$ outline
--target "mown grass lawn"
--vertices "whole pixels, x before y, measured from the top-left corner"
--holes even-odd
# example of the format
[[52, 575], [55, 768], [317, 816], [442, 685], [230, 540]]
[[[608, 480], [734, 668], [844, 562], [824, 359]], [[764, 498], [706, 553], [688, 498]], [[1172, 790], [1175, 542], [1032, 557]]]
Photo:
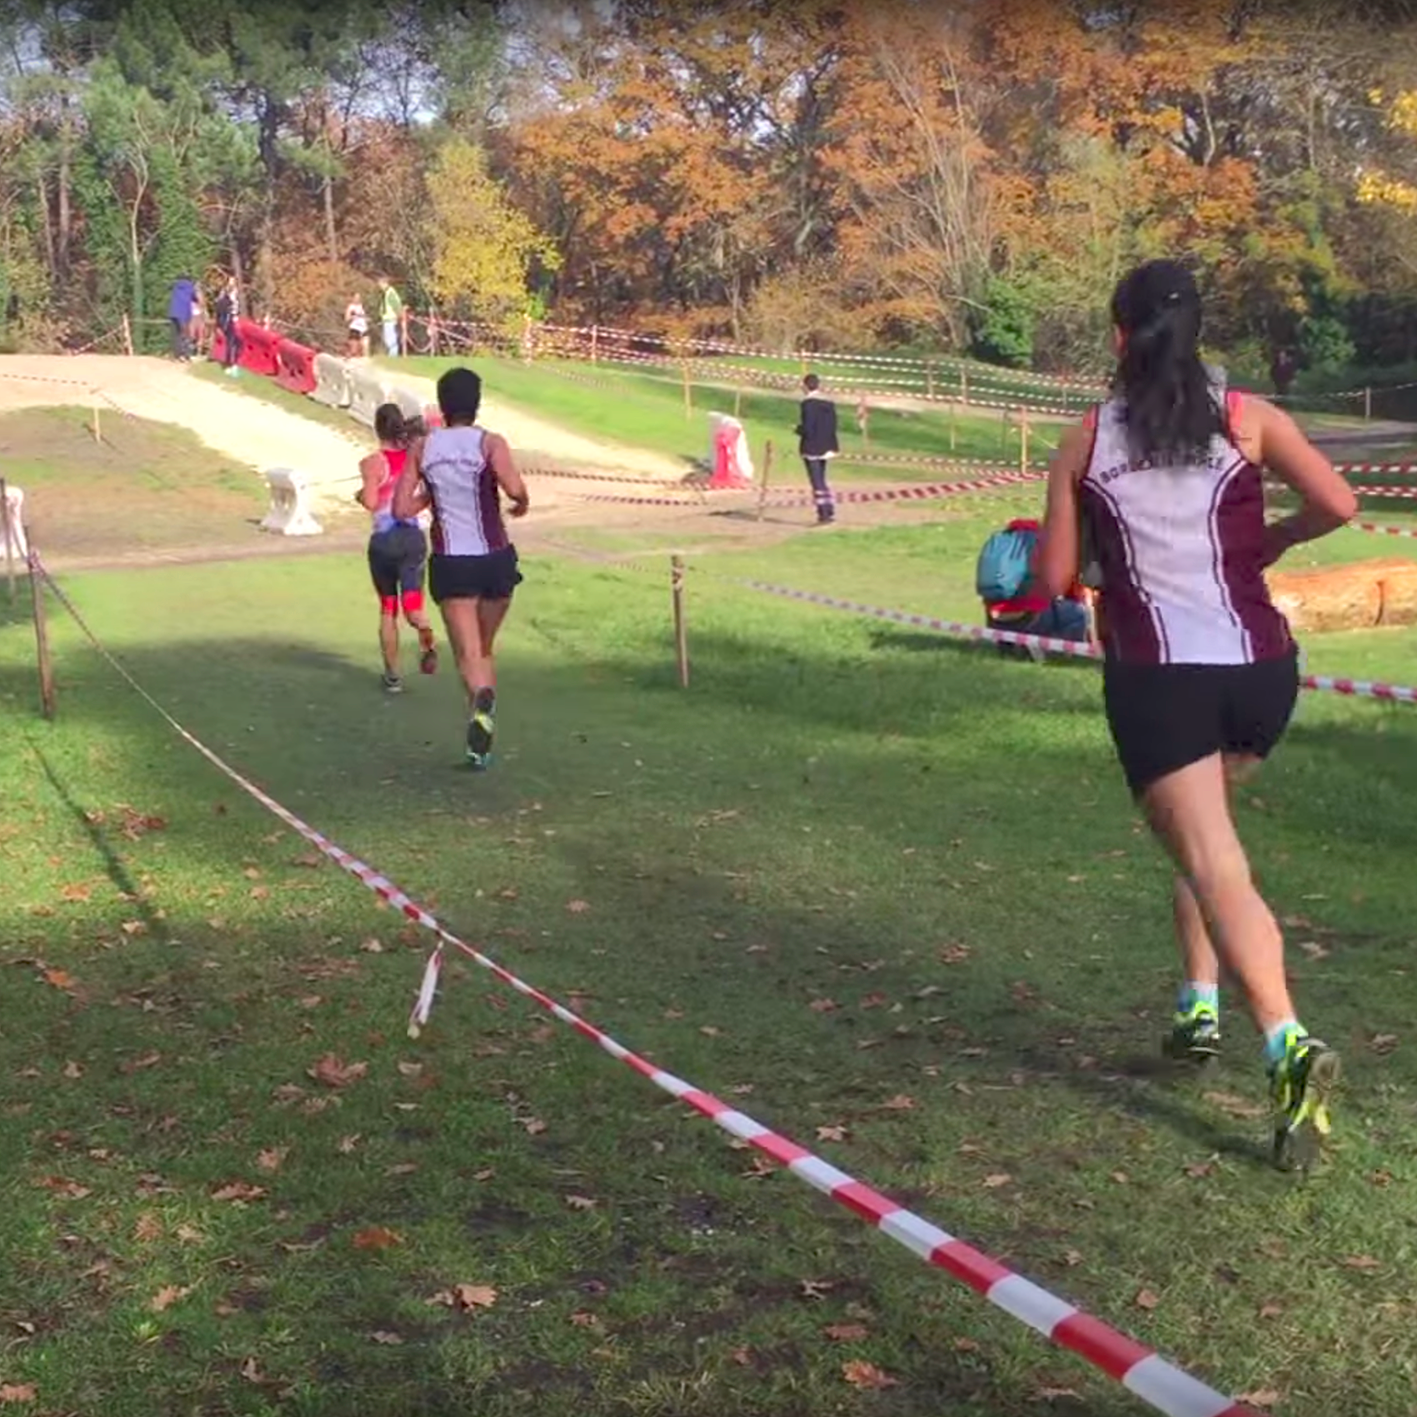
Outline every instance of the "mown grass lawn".
[[[714, 384], [691, 389], [691, 406], [686, 410], [682, 384], [669, 377], [617, 367], [540, 359], [530, 364], [485, 354], [456, 359], [423, 357], [375, 361], [395, 377], [400, 369], [432, 379], [456, 363], [470, 364], [484, 374], [489, 422], [500, 400], [583, 434], [652, 449], [671, 456], [702, 457], [707, 412], [738, 413], [748, 431], [756, 462], [766, 441], [774, 443], [779, 477], [800, 475], [795, 432], [799, 394]], [[849, 458], [861, 453], [976, 458], [1017, 466], [1020, 454], [1019, 434], [1001, 412], [963, 412], [934, 409], [923, 413], [877, 408], [869, 413], [867, 442], [857, 423], [854, 400], [845, 399], [837, 404], [843, 460], [832, 469], [839, 480], [879, 479], [906, 480], [939, 477], [938, 469], [853, 466]], [[1030, 425], [1030, 462], [1042, 462], [1059, 435], [1056, 423], [1036, 418]]]
[[[676, 688], [665, 581], [628, 569], [533, 558], [505, 639], [499, 766], [479, 779], [457, 766], [460, 699], [450, 675], [381, 697], [360, 556], [73, 575], [71, 592], [137, 677], [213, 748], [437, 910], [452, 927], [649, 1055], [1278, 1417], [1398, 1417], [1417, 1405], [1413, 1211], [1417, 1134], [1411, 1039], [1417, 710], [1314, 696], [1241, 812], [1264, 887], [1287, 922], [1305, 1014], [1347, 1053], [1349, 1081], [1333, 1163], [1305, 1186], [1269, 1170], [1255, 1043], [1235, 1012], [1224, 1069], [1200, 1085], [1166, 1080], [1149, 1065], [1173, 984], [1165, 869], [1134, 816], [1111, 758], [1088, 665], [1034, 666], [747, 593], [707, 577], [741, 573], [882, 603], [964, 615], [982, 521], [906, 531], [832, 533], [762, 554], [707, 559], [690, 583], [691, 689]], [[0, 837], [3, 841], [0, 1068], [0, 1388], [23, 1413], [186, 1414], [713, 1414], [1010, 1417], [1141, 1412], [1134, 1400], [727, 1139], [470, 966], [452, 966], [430, 1028], [413, 1044], [403, 1030], [428, 943], [217, 775], [125, 688], [55, 611], [60, 718], [36, 718], [27, 606], [0, 609]], [[1311, 664], [1403, 678], [1413, 638], [1402, 632], [1314, 643]], [[846, 1381], [857, 1360], [895, 1380], [877, 1389]]]

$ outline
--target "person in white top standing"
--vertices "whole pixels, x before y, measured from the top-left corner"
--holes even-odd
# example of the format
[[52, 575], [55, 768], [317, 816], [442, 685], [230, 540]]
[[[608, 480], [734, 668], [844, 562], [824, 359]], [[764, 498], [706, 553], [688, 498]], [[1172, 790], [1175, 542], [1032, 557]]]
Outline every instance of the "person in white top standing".
[[475, 770], [488, 768], [495, 729], [496, 695], [495, 641], [521, 577], [516, 549], [507, 535], [500, 495], [507, 495], [511, 517], [523, 517], [530, 500], [505, 438], [477, 426], [482, 381], [473, 370], [459, 366], [444, 373], [437, 383], [437, 397], [445, 425], [413, 445], [394, 491], [391, 507], [393, 517], [409, 521], [425, 508], [432, 510], [429, 580], [432, 597], [439, 606], [469, 700], [465, 754]]
[[[1166, 1050], [1199, 1063], [1218, 1051], [1220, 964], [1237, 980], [1261, 1034], [1275, 1112], [1274, 1157], [1283, 1167], [1312, 1165], [1329, 1126], [1328, 1106], [1339, 1068], [1336, 1054], [1299, 1024], [1286, 980], [1282, 932], [1256, 887], [1230, 812], [1229, 783], [1255, 767], [1279, 743], [1299, 690], [1297, 652], [1286, 621], [1271, 600], [1263, 572], [1291, 547], [1339, 529], [1357, 510], [1353, 491], [1287, 415], [1266, 401], [1230, 392], [1199, 357], [1202, 304], [1193, 276], [1176, 261], [1153, 261], [1134, 270], [1119, 284], [1112, 302], [1118, 360], [1113, 397], [1065, 435], [1051, 466], [1039, 571], [1045, 594], [1061, 595], [1077, 576], [1082, 517], [1102, 572], [1105, 709], [1127, 783], [1176, 865], [1173, 912], [1186, 974]], [[1262, 469], [1269, 469], [1299, 496], [1300, 511], [1266, 524]]]

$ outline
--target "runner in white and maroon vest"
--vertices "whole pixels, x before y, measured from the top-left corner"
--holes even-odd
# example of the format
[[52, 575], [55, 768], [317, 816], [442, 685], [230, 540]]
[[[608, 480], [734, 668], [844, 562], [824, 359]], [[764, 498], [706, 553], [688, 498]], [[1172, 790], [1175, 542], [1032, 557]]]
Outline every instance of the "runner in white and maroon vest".
[[[1200, 360], [1201, 301], [1192, 275], [1175, 261], [1154, 261], [1135, 270], [1118, 285], [1112, 304], [1118, 361], [1113, 396], [1064, 437], [1051, 469], [1039, 577], [1044, 594], [1061, 594], [1077, 575], [1083, 520], [1101, 572], [1105, 617], [1104, 702], [1124, 777], [1177, 866], [1173, 906], [1185, 977], [1166, 1050], [1174, 1057], [1201, 1063], [1215, 1057], [1220, 1042], [1218, 988], [1221, 961], [1240, 985], [1265, 1042], [1265, 1057], [1275, 1109], [1274, 1158], [1283, 1167], [1311, 1165], [1329, 1128], [1329, 1098], [1338, 1074], [1338, 1056], [1300, 1025], [1288, 991], [1279, 925], [1256, 889], [1230, 812], [1229, 783], [1275, 748], [1292, 714], [1298, 688], [1297, 650], [1285, 619], [1271, 601], [1263, 571], [1291, 547], [1341, 527], [1357, 511], [1353, 492], [1286, 414], [1264, 400], [1226, 391], [1223, 377]], [[1298, 513], [1266, 524], [1263, 469], [1285, 482], [1302, 501]]]

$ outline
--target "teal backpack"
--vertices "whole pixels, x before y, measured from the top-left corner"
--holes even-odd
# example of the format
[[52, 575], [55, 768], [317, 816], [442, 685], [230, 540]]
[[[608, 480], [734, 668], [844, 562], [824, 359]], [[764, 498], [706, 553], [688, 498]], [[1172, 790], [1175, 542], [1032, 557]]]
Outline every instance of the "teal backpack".
[[986, 605], [1011, 600], [1018, 596], [1029, 578], [1031, 561], [1038, 538], [1037, 531], [1022, 529], [1007, 529], [992, 533], [981, 550], [976, 567], [976, 592]]

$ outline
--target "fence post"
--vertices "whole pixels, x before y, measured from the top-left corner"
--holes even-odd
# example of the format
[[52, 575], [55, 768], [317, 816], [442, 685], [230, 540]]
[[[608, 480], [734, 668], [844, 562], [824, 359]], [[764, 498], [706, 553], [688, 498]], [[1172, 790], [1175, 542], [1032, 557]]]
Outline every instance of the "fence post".
[[767, 439], [764, 446], [763, 469], [759, 491], [756, 519], [761, 522], [764, 511], [765, 503], [768, 492], [774, 457], [774, 445], [771, 439]]
[[406, 305], [400, 309], [400, 358], [407, 358], [409, 353], [408, 341], [409, 335], [409, 313]]
[[430, 353], [436, 357], [438, 353], [438, 328], [436, 307], [430, 306], [428, 318], [428, 330], [430, 345]]
[[934, 367], [933, 362], [927, 358], [925, 361], [926, 395], [927, 399], [933, 401], [935, 394]]
[[29, 565], [33, 619], [35, 632], [42, 712], [45, 720], [52, 720], [55, 715], [55, 689], [47, 628], [43, 577], [38, 573], [35, 557], [31, 554]]
[[1027, 409], [1021, 409], [1020, 414], [1020, 473], [1027, 473], [1029, 464], [1029, 436], [1030, 428], [1029, 413]]
[[130, 357], [134, 355], [134, 348], [131, 323], [128, 313], [124, 311], [122, 318], [122, 328], [125, 353]]
[[859, 399], [857, 406], [856, 413], [859, 429], [863, 442], [863, 450], [868, 456], [870, 451], [869, 432], [869, 421], [870, 411], [866, 396], [863, 394]]
[[676, 553], [671, 556], [671, 588], [677, 665], [679, 681], [682, 688], [689, 687], [689, 665], [684, 604], [684, 565], [682, 556]]
[[591, 362], [593, 366], [598, 366], [599, 342], [599, 338], [598, 325], [593, 324], [591, 328]]
[[12, 605], [16, 598], [16, 582], [14, 562], [14, 549], [8, 500], [8, 486], [5, 478], [0, 475], [0, 517], [3, 521], [4, 550], [9, 599]]
[[1370, 387], [1365, 387], [1364, 392], [1364, 416], [1365, 420], [1371, 420], [1371, 409], [1372, 391]]
[[686, 421], [692, 417], [692, 390], [689, 363], [686, 358], [682, 364], [683, 389]]
[[522, 341], [524, 362], [531, 363], [533, 359], [533, 345], [532, 322], [529, 313], [524, 313], [523, 320], [523, 337]]
[[969, 401], [968, 379], [967, 372], [964, 366], [961, 366], [960, 373], [960, 401], [962, 405], [968, 405]]
[[735, 386], [734, 418], [741, 418], [742, 386], [740, 384]]

